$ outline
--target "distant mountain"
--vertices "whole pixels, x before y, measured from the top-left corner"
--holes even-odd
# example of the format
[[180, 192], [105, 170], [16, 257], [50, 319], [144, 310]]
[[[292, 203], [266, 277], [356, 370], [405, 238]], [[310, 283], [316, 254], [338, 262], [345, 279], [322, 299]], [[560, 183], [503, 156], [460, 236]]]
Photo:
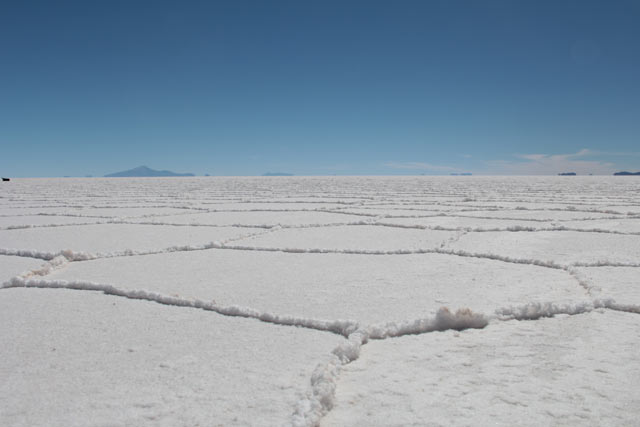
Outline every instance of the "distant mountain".
[[449, 175], [454, 176], [472, 176], [472, 173], [452, 173]]
[[562, 172], [564, 173], [560, 173], [557, 175], [562, 176], [576, 176], [576, 173], [574, 172]]
[[636, 173], [631, 172], [623, 171], [621, 172], [617, 172], [613, 174], [616, 176], [640, 176], [640, 172], [634, 172]]
[[192, 173], [176, 173], [171, 171], [165, 170], [160, 170], [162, 171], [152, 169], [145, 166], [139, 166], [139, 167], [132, 169], [120, 172], [105, 175], [105, 177], [168, 177], [191, 176], [196, 176]]
[[281, 172], [268, 172], [264, 174], [262, 175], [264, 176], [294, 176], [293, 174]]

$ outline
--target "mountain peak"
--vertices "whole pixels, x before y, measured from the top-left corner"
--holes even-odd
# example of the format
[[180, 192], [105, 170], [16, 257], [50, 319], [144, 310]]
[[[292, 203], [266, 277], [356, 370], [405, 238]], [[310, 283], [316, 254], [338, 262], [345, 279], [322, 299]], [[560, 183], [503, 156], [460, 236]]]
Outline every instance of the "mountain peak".
[[177, 173], [167, 170], [155, 170], [143, 165], [132, 169], [105, 175], [105, 177], [167, 177], [190, 176], [196, 176], [192, 173]]

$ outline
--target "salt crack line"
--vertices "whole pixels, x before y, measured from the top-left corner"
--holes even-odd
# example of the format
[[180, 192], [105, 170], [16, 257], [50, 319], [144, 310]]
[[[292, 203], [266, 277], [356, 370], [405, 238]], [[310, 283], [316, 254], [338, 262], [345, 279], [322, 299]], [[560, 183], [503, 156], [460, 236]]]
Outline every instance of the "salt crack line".
[[2, 285], [0, 289], [22, 288], [62, 289], [92, 291], [100, 291], [105, 294], [133, 299], [144, 300], [170, 306], [187, 307], [215, 312], [224, 316], [250, 318], [278, 325], [300, 327], [333, 333], [346, 337], [359, 328], [357, 322], [350, 320], [336, 320], [330, 321], [275, 314], [235, 305], [226, 306], [218, 305], [214, 300], [208, 301], [197, 299], [188, 299], [140, 289], [123, 289], [112, 285], [83, 281], [48, 280], [16, 276]]
[[82, 226], [97, 225], [112, 224], [116, 224], [120, 222], [114, 221], [97, 221], [95, 222], [77, 223], [55, 224], [57, 223], [43, 224], [38, 225], [36, 224], [12, 225], [0, 228], [0, 230], [18, 230], [40, 228], [54, 228], [61, 227]]
[[242, 235], [235, 237], [230, 238], [220, 243], [221, 246], [230, 243], [247, 239], [249, 239], [261, 236], [275, 232], [281, 230], [282, 227], [278, 225], [269, 228], [245, 235]]
[[215, 244], [211, 247], [218, 249], [256, 251], [273, 252], [296, 253], [335, 254], [360, 255], [402, 255], [425, 254], [437, 254], [487, 259], [516, 264], [525, 264], [556, 269], [560, 270], [564, 270], [567, 266], [550, 261], [532, 259], [516, 258], [488, 253], [477, 253], [460, 250], [441, 248], [428, 248], [406, 249], [383, 250], [320, 248], [292, 248], [270, 247], [263, 247], [239, 245]]
[[34, 250], [27, 250], [8, 248], [0, 248], [0, 255], [26, 257], [39, 259], [50, 261], [59, 256], [63, 256], [70, 261], [86, 261], [107, 258], [112, 258], [128, 256], [139, 256], [152, 255], [164, 253], [196, 251], [223, 247], [225, 243], [229, 243], [244, 239], [258, 236], [279, 230], [282, 227], [277, 226], [254, 233], [242, 235], [222, 241], [215, 241], [200, 245], [177, 245], [159, 249], [137, 251], [129, 249], [118, 251], [103, 253], [76, 252], [69, 249], [53, 252]]
[[465, 218], [476, 219], [499, 220], [531, 222], [578, 222], [585, 221], [608, 220], [637, 219], [637, 216], [618, 216], [596, 217], [567, 218], [563, 219], [547, 218], [533, 218], [511, 217], [479, 216], [450, 213], [443, 213], [428, 215], [393, 215], [387, 214], [380, 215], [380, 217], [390, 219], [414, 219], [438, 217]]
[[361, 348], [371, 339], [383, 339], [412, 334], [422, 334], [436, 331], [461, 330], [472, 328], [484, 328], [488, 323], [488, 318], [481, 314], [474, 313], [468, 309], [459, 310], [454, 313], [445, 307], [441, 307], [434, 317], [416, 320], [399, 324], [394, 323], [378, 326], [371, 326], [356, 330], [348, 335], [348, 339], [333, 350], [327, 361], [318, 364], [313, 373], [310, 383], [310, 388], [304, 398], [297, 402], [292, 418], [291, 425], [295, 427], [310, 427], [317, 426], [322, 418], [332, 409], [335, 403], [335, 391], [342, 367], [358, 359], [360, 355]]
[[275, 227], [279, 227], [283, 229], [297, 229], [312, 228], [335, 227], [344, 226], [367, 225], [378, 225], [371, 219], [369, 220], [347, 222], [318, 223], [300, 224], [284, 224], [278, 223], [244, 224], [239, 223], [225, 224], [186, 223], [159, 222], [157, 221], [142, 222], [134, 221], [117, 221], [116, 223], [122, 224], [141, 225], [158, 225], [190, 227], [203, 227], [222, 228], [226, 227], [237, 228], [271, 229]]
[[586, 262], [575, 262], [570, 265], [573, 267], [636, 267], [640, 267], [640, 262], [619, 262], [600, 260], [602, 261]]
[[32, 258], [50, 261], [60, 256], [64, 257], [69, 261], [85, 261], [95, 259], [99, 257], [98, 255], [82, 252], [75, 252], [71, 250], [64, 250], [56, 252], [51, 252], [35, 250], [26, 250], [6, 248], [0, 248], [0, 255], [9, 256], [14, 256]]
[[375, 218], [377, 218], [381, 216], [378, 214], [372, 214], [357, 212], [350, 212], [342, 210], [326, 209], [317, 209], [316, 212], [320, 212], [331, 213], [346, 215], [357, 216]]
[[269, 229], [256, 233], [240, 236], [224, 241], [215, 241], [197, 245], [177, 245], [159, 249], [145, 250], [136, 250], [128, 249], [119, 251], [100, 253], [77, 252], [70, 250], [54, 252], [5, 248], [0, 248], [0, 255], [30, 257], [49, 261], [60, 255], [62, 255], [71, 261], [85, 261], [106, 258], [152, 255], [166, 253], [208, 250], [212, 249], [267, 252], [277, 252], [301, 254], [334, 254], [357, 255], [399, 255], [437, 254], [491, 260], [514, 264], [529, 265], [565, 271], [572, 267], [640, 267], [640, 262], [620, 262], [603, 260], [591, 262], [575, 262], [567, 265], [559, 264], [549, 260], [542, 260], [510, 257], [491, 253], [481, 253], [443, 248], [431, 248], [380, 250], [321, 248], [299, 248], [265, 247], [242, 245], [229, 245], [234, 241], [247, 239], [280, 230], [282, 226], [276, 226]]
[[627, 232], [600, 228], [577, 228], [561, 226], [545, 227], [516, 226], [502, 227], [458, 227], [434, 226], [415, 224], [400, 224], [381, 222], [376, 222], [376, 218], [361, 221], [301, 224], [243, 224], [239, 223], [225, 224], [184, 223], [153, 221], [133, 221], [129, 219], [119, 219], [115, 218], [107, 221], [102, 221], [79, 223], [56, 224], [56, 223], [36, 225], [27, 224], [23, 225], [12, 225], [0, 228], [0, 230], [19, 230], [23, 229], [102, 225], [116, 224], [137, 225], [182, 227], [238, 228], [257, 229], [255, 228], [268, 229], [278, 226], [285, 229], [324, 228], [348, 226], [369, 226], [408, 229], [441, 231], [482, 233], [487, 232], [548, 232], [552, 231], [609, 234], [622, 235], [633, 235], [640, 236], [640, 232], [631, 231]]
[[219, 249], [273, 252], [296, 253], [333, 254], [360, 255], [403, 255], [426, 254], [437, 254], [493, 260], [498, 261], [515, 264], [531, 265], [559, 270], [566, 270], [571, 267], [640, 267], [640, 263], [632, 262], [624, 262], [608, 261], [604, 260], [591, 262], [576, 262], [565, 265], [548, 260], [542, 260], [521, 258], [517, 258], [491, 253], [482, 253], [442, 248], [429, 248], [382, 250], [350, 249], [320, 248], [291, 248], [264, 247], [218, 244], [212, 248]]
[[359, 357], [361, 347], [366, 343], [366, 334], [358, 330], [348, 336], [347, 340], [334, 349], [326, 361], [318, 364], [314, 370], [310, 382], [310, 386], [305, 397], [296, 402], [290, 425], [294, 427], [313, 427], [318, 426], [321, 419], [335, 406], [335, 391], [342, 367], [355, 360]]
[[348, 340], [340, 344], [332, 353], [326, 362], [318, 364], [313, 373], [309, 390], [306, 396], [297, 403], [292, 418], [291, 425], [295, 427], [311, 427], [319, 425], [320, 420], [332, 409], [335, 403], [335, 392], [341, 369], [346, 365], [358, 359], [362, 346], [372, 339], [383, 339], [448, 330], [482, 329], [489, 325], [491, 321], [507, 321], [511, 320], [526, 321], [555, 316], [560, 314], [573, 315], [586, 313], [598, 309], [605, 309], [640, 314], [640, 306], [628, 304], [620, 304], [611, 299], [600, 299], [577, 304], [533, 303], [515, 307], [502, 308], [495, 311], [494, 315], [486, 315], [473, 312], [467, 308], [458, 310], [454, 313], [442, 306], [433, 318], [420, 319], [409, 322], [373, 325], [357, 330], [348, 336]]
[[583, 273], [571, 266], [566, 268], [567, 273], [575, 279], [578, 283], [585, 291], [589, 296], [593, 296], [593, 291], [601, 292], [601, 288], [593, 284], [587, 279]]
[[161, 254], [165, 253], [199, 251], [223, 247], [223, 243], [216, 241], [200, 245], [177, 245], [159, 249], [145, 250], [137, 250], [127, 249], [119, 251], [91, 253], [90, 252], [74, 251], [68, 249], [56, 252], [52, 252], [35, 250], [27, 250], [8, 248], [0, 248], [0, 255], [26, 257], [50, 261], [59, 256], [62, 256], [73, 262], [80, 261], [86, 261], [109, 258], [113, 258], [131, 256], [141, 256]]
[[573, 304], [558, 304], [549, 302], [543, 303], [531, 303], [519, 306], [506, 307], [496, 310], [494, 318], [501, 321], [516, 320], [537, 320], [541, 318], [545, 318], [552, 317], [563, 314], [568, 315], [575, 315], [587, 313], [599, 309], [605, 309], [636, 314], [640, 314], [640, 305], [618, 303], [612, 299], [594, 299], [593, 301], [589, 301]]
[[[441, 212], [471, 212], [494, 211], [514, 211], [551, 212], [568, 212], [597, 213], [611, 215], [627, 215], [632, 216], [638, 213], [631, 211], [624, 212], [607, 209], [599, 209], [595, 208], [589, 209], [579, 209], [571, 206], [554, 208], [553, 207], [535, 208], [520, 206], [511, 207], [495, 205], [477, 205], [446, 203], [439, 203], [431, 206], [459, 207], [462, 209], [457, 209], [441, 210]], [[412, 207], [416, 203], [410, 204], [403, 204], [399, 207], [392, 207], [396, 203], [390, 203], [388, 207], [383, 208], [387, 210], [401, 210], [427, 212], [433, 211], [430, 205], [424, 205], [424, 208]], [[362, 209], [381, 209], [374, 205], [362, 206]]]
[[109, 216], [93, 215], [87, 215], [68, 213], [48, 213], [40, 212], [42, 213], [31, 214], [27, 214], [23, 216], [40, 216], [63, 217], [86, 218], [88, 218], [109, 219], [113, 218]]
[[408, 335], [414, 335], [438, 331], [454, 330], [459, 331], [466, 329], [481, 329], [488, 325], [490, 319], [483, 314], [473, 312], [468, 308], [460, 309], [455, 312], [450, 311], [447, 307], [441, 307], [433, 318], [425, 318], [412, 321], [398, 323], [392, 322], [386, 324], [369, 326], [366, 330], [368, 338], [377, 340]]
[[[40, 277], [48, 275], [57, 270], [61, 269], [67, 265], [71, 262], [69, 259], [62, 255], [60, 255], [47, 262], [39, 268], [25, 272], [15, 277], [17, 279], [26, 280], [35, 276], [40, 276]], [[0, 288], [2, 288], [3, 284]]]
[[[370, 225], [397, 228], [443, 231], [457, 231], [476, 232], [480, 233], [485, 232], [534, 232], [557, 231], [565, 231], [589, 233], [603, 233], [623, 235], [640, 235], [640, 232], [627, 232], [598, 228], [577, 228], [561, 226], [545, 227], [516, 226], [502, 227], [457, 227], [433, 226], [414, 224], [400, 224], [380, 222], [367, 224]], [[350, 225], [358, 225], [356, 224], [347, 224]]]
[[235, 228], [258, 228], [267, 229], [271, 228], [275, 226], [275, 224], [270, 225], [266, 224], [259, 224], [255, 225], [234, 223], [235, 224], [215, 224], [193, 223], [179, 223], [169, 222], [147, 221], [140, 221], [121, 220], [117, 221], [118, 224], [141, 225], [164, 226], [187, 227], [201, 227], [222, 228], [226, 227]]
[[[114, 218], [107, 221], [102, 221], [79, 223], [65, 223], [63, 224], [55, 223], [34, 225], [30, 224], [16, 225], [12, 225], [0, 228], [0, 230], [16, 230], [38, 228], [50, 228], [80, 226], [105, 225], [140, 225], [161, 226], [184, 227], [237, 228], [245, 228], [254, 229], [258, 228], [265, 229], [270, 229], [281, 224], [242, 224], [238, 223], [230, 224], [214, 224], [192, 223], [183, 223], [152, 221], [134, 221], [135, 217], [124, 217], [122, 218]], [[331, 226], [346, 225], [356, 225], [348, 223], [333, 223], [329, 224], [313, 224], [297, 226], [296, 225], [288, 226], [282, 225], [283, 228], [298, 228]]]

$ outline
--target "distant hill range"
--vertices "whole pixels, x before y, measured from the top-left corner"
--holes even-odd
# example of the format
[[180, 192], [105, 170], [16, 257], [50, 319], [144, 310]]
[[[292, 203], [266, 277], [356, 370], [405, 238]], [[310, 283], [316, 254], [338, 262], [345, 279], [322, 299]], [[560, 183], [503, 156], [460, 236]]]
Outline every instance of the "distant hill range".
[[564, 173], [560, 173], [557, 175], [562, 176], [574, 176], [578, 175], [574, 172], [562, 172]]
[[472, 173], [452, 173], [449, 175], [454, 176], [472, 176]]
[[617, 172], [613, 174], [616, 176], [640, 176], [640, 172], [635, 172], [620, 171], [622, 172]]
[[294, 176], [294, 175], [290, 173], [278, 172], [266, 172], [268, 173], [264, 173], [263, 176]]
[[105, 177], [173, 177], [196, 176], [192, 173], [176, 173], [171, 171], [165, 170], [155, 170], [150, 168], [146, 166], [140, 166], [133, 169], [128, 170], [105, 175]]

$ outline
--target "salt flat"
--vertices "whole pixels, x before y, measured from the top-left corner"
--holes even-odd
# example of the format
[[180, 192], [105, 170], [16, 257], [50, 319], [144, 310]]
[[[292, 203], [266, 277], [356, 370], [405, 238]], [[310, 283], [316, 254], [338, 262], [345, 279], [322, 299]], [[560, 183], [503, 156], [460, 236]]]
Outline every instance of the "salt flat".
[[316, 227], [312, 228], [279, 230], [273, 233], [256, 236], [245, 240], [243, 244], [260, 248], [284, 248], [304, 251], [310, 249], [325, 249], [335, 251], [347, 250], [352, 251], [397, 251], [405, 249], [416, 249], [440, 247], [457, 237], [455, 232], [435, 230], [430, 232], [426, 232], [422, 230], [394, 229], [372, 225], [362, 225], [358, 226], [338, 226], [327, 228]]
[[0, 337], [5, 346], [0, 365], [3, 380], [0, 384], [1, 420], [5, 426], [168, 425], [278, 425], [291, 416], [292, 407], [305, 395], [314, 367], [343, 339], [334, 334], [272, 325], [250, 320], [211, 315], [204, 311], [165, 306], [146, 301], [137, 301], [99, 294], [47, 289], [8, 289], [0, 300], [3, 324]]
[[344, 368], [337, 391], [337, 404], [323, 421], [321, 426], [401, 426], [423, 424], [447, 426], [488, 425], [634, 425], [638, 419], [635, 413], [640, 406], [640, 392], [635, 385], [640, 379], [637, 343], [640, 338], [640, 320], [637, 314], [613, 312], [595, 312], [573, 316], [561, 316], [532, 321], [510, 321], [488, 326], [484, 330], [450, 331], [403, 337], [391, 340], [375, 341], [365, 346], [359, 359]]
[[452, 244], [452, 248], [473, 251], [485, 251], [506, 256], [512, 256], [525, 259], [537, 259], [566, 264], [577, 263], [600, 263], [604, 265], [622, 263], [636, 264], [640, 257], [640, 247], [638, 243], [639, 235], [620, 235], [608, 233], [589, 233], [570, 231], [541, 231], [539, 232], [506, 233], [500, 232], [470, 233], [462, 237]]
[[99, 283], [107, 283], [130, 289], [143, 289], [191, 298], [212, 299], [223, 305], [237, 305], [282, 314], [323, 319], [351, 319], [364, 324], [407, 321], [433, 315], [441, 306], [466, 307], [482, 312], [490, 312], [499, 307], [517, 305], [523, 301], [567, 303], [584, 299], [584, 290], [565, 272], [532, 265], [508, 264], [499, 261], [469, 257], [454, 257], [438, 254], [383, 256], [377, 255], [312, 254], [213, 249], [204, 251], [165, 253], [141, 257], [127, 256], [72, 263], [65, 268], [53, 272], [46, 277], [57, 280], [77, 281], [84, 280]]
[[98, 253], [111, 253], [124, 249], [136, 252], [141, 251], [150, 251], [172, 246], [205, 244], [214, 241], [221, 241], [250, 235], [251, 231], [245, 228], [193, 228], [170, 226], [135, 225], [129, 224], [90, 224], [76, 227], [53, 227], [5, 230], [0, 230], [0, 240], [9, 247], [23, 250], [36, 249], [55, 253], [64, 250], [72, 250], [77, 252]]
[[640, 409], [638, 331], [640, 308], [640, 181], [631, 177], [214, 177], [210, 178], [16, 179], [0, 186], [0, 332], [0, 425], [32, 426], [223, 425], [513, 425], [632, 425]]
[[[303, 226], [337, 224], [354, 221], [351, 217], [342, 213], [326, 212], [320, 211], [318, 207], [314, 207], [308, 210], [304, 210], [296, 205], [275, 205], [266, 203], [249, 211], [243, 204], [241, 204], [226, 208], [228, 210], [165, 216], [150, 219], [146, 218], [131, 220], [144, 223], [150, 221], [157, 224], [172, 224], [208, 226], [257, 225], [261, 227], [272, 227], [278, 225], [292, 225]], [[212, 207], [212, 209], [226, 209], [219, 206]]]
[[[73, 216], [43, 215], [33, 214], [35, 215], [16, 215], [0, 216], [0, 230], [9, 228], [10, 229], [27, 228], [47, 226], [57, 226], [74, 225], [79, 224], [78, 218]], [[86, 224], [103, 222], [104, 219], [96, 217], [83, 217], [81, 222]]]

